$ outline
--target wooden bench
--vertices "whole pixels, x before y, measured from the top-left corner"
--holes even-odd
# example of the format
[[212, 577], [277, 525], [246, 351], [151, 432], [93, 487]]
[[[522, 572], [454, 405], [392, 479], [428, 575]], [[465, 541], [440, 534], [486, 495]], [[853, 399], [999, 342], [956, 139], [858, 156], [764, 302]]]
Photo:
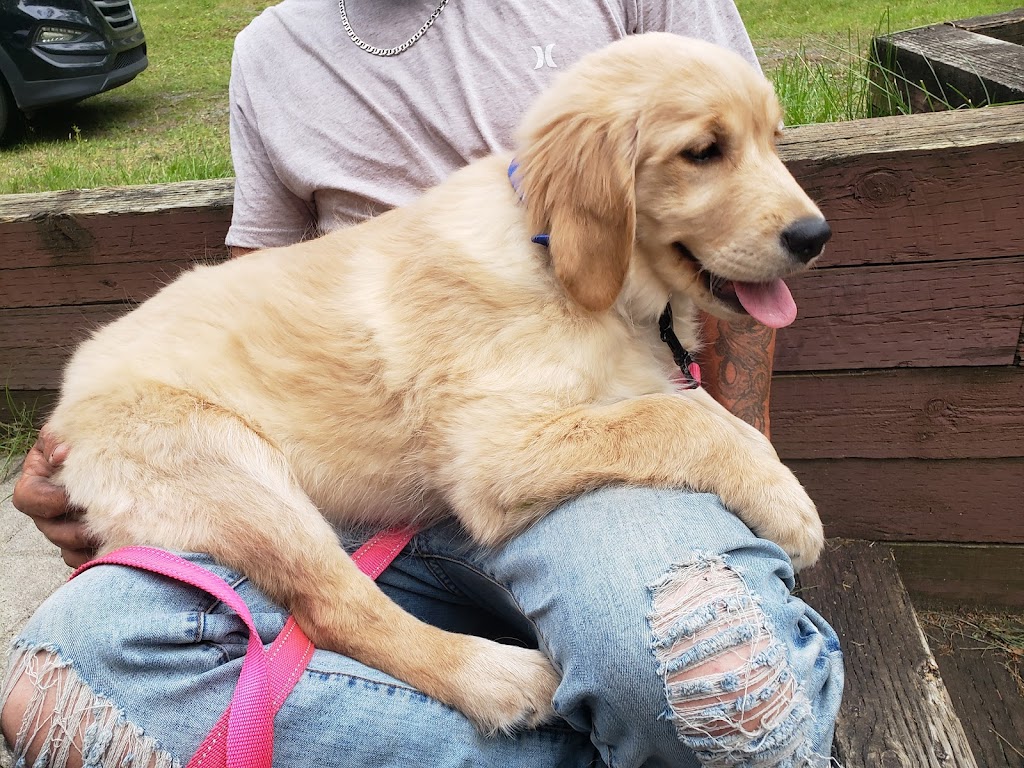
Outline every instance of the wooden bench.
[[[830, 218], [835, 235], [819, 268], [791, 282], [801, 317], [780, 335], [772, 401], [774, 443], [819, 504], [829, 536], [886, 542], [837, 545], [801, 582], [809, 600], [840, 630], [849, 662], [849, 685], [836, 739], [837, 756], [848, 766], [976, 766], [906, 594], [1024, 605], [1024, 366], [1024, 105], [789, 129], [780, 147], [785, 161]], [[223, 243], [232, 208], [230, 179], [155, 186], [0, 197], [0, 368], [14, 399], [46, 402], [56, 388], [63, 360], [88, 329], [117, 316], [193, 262], [227, 258]]]
[[902, 582], [891, 549], [885, 545], [853, 540], [831, 540], [822, 562], [800, 575], [801, 596], [819, 611], [835, 629], [842, 640], [846, 671], [843, 704], [836, 725], [834, 755], [845, 768], [987, 768], [979, 765]]
[[1005, 13], [959, 20], [878, 36], [871, 43], [872, 106], [877, 113], [924, 112], [961, 107], [1024, 102], [1024, 7]]

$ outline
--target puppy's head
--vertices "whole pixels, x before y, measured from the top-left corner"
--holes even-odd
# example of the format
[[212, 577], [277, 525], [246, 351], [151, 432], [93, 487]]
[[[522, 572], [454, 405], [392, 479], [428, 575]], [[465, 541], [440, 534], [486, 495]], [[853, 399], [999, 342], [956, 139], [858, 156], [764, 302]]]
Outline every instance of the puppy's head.
[[[778, 159], [775, 147], [782, 115], [769, 82], [738, 55], [704, 42], [664, 33], [629, 37], [583, 59], [542, 95], [524, 119], [519, 150], [520, 178], [532, 229], [551, 234], [551, 258], [557, 275], [571, 297], [588, 310], [601, 311], [613, 305], [630, 273], [647, 284], [633, 289], [689, 296], [699, 307], [726, 319], [749, 315], [770, 326], [781, 327], [795, 318], [795, 306], [782, 278], [805, 268], [821, 251], [830, 234], [828, 223]], [[633, 258], [644, 262], [642, 269], [630, 269]]]

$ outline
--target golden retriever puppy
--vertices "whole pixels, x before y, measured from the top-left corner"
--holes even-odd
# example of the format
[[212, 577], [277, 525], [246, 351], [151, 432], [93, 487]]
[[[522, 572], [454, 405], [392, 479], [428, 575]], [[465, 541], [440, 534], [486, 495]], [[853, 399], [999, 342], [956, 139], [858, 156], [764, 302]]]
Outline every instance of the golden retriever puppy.
[[[445, 632], [421, 623], [390, 602], [341, 549], [331, 524], [424, 525], [453, 514], [483, 546], [505, 541], [571, 496], [611, 482], [713, 491], [758, 534], [778, 542], [800, 567], [816, 560], [824, 538], [814, 505], [762, 435], [720, 407], [703, 390], [677, 391], [670, 380], [673, 360], [659, 337], [657, 320], [670, 300], [683, 344], [697, 350], [696, 308], [727, 318], [749, 313], [772, 325], [786, 324], [796, 310], [781, 278], [802, 269], [828, 237], [824, 220], [775, 155], [780, 111], [768, 82], [739, 57], [709, 44], [653, 33], [621, 41], [582, 60], [542, 97], [523, 122], [515, 190], [507, 175], [512, 153], [478, 160], [409, 206], [311, 241], [192, 270], [81, 345], [68, 366], [51, 429], [73, 449], [58, 478], [106, 550], [133, 544], [205, 552], [241, 572], [291, 611], [314, 643], [372, 665], [459, 709], [486, 732], [535, 724], [548, 717], [558, 677], [541, 652]], [[550, 249], [530, 242], [541, 232], [550, 234]]]

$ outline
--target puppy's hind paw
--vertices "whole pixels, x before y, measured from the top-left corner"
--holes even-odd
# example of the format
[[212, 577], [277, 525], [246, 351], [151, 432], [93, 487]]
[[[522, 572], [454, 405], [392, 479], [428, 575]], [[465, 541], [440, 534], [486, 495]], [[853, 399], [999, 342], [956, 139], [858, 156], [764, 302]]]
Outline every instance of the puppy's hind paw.
[[460, 700], [456, 707], [473, 721], [477, 728], [486, 735], [511, 734], [522, 729], [535, 727], [554, 718], [552, 700], [560, 678], [546, 657], [539, 651], [498, 644], [481, 639], [478, 651], [459, 674]]

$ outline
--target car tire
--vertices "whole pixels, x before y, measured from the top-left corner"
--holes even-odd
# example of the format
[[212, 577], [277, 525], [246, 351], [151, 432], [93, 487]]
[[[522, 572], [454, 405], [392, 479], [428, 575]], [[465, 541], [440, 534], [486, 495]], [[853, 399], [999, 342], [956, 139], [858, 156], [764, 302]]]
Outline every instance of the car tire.
[[22, 115], [16, 104], [4, 78], [0, 75], [0, 146], [8, 145], [14, 140], [23, 124]]

